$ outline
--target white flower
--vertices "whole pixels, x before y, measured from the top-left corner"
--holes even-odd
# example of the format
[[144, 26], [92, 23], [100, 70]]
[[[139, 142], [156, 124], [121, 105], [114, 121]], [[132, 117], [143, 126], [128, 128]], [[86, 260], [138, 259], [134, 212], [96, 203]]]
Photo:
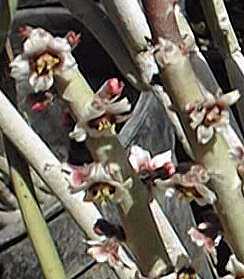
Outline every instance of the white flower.
[[95, 259], [98, 263], [102, 263], [106, 262], [112, 267], [117, 266], [124, 267], [125, 263], [124, 265], [122, 254], [121, 251], [121, 247], [116, 239], [112, 238], [101, 241], [86, 241], [86, 243], [92, 247], [88, 248], [87, 253], [88, 254]]
[[150, 154], [147, 150], [145, 150], [139, 146], [135, 145], [133, 145], [130, 150], [129, 158], [128, 158], [130, 163], [132, 167], [135, 171], [137, 173], [139, 173], [143, 171], [152, 172], [157, 169], [162, 168], [166, 171], [169, 176], [173, 174], [175, 171], [175, 167], [173, 163], [172, 162], [172, 154], [171, 150], [169, 150], [160, 154], [158, 154], [152, 158]]
[[84, 105], [84, 109], [79, 112], [78, 121], [75, 127], [73, 132], [70, 133], [70, 137], [75, 139], [78, 142], [86, 140], [87, 134], [92, 137], [109, 136], [115, 134], [115, 124], [122, 122], [128, 119], [129, 115], [124, 113], [129, 113], [131, 106], [126, 97], [118, 101], [124, 86], [123, 82], [119, 82], [115, 77], [111, 79], [107, 80], [104, 84], [93, 97], [93, 98]]
[[[207, 170], [200, 165], [192, 165], [190, 170], [183, 174], [176, 173], [169, 178], [164, 180], [160, 179], [156, 179], [154, 182], [157, 187], [166, 190], [166, 195], [168, 194], [169, 197], [172, 196], [172, 187], [176, 192], [178, 197], [181, 198], [183, 197], [190, 200], [190, 201], [194, 199], [201, 207], [207, 204], [213, 204], [216, 200], [216, 195], [210, 190], [205, 186], [208, 182], [210, 178]], [[170, 194], [167, 193], [168, 189], [170, 189]]]
[[208, 143], [212, 138], [215, 132], [215, 131], [220, 132], [229, 124], [229, 114], [228, 107], [232, 105], [239, 99], [240, 95], [238, 91], [234, 91], [216, 98], [212, 94], [208, 94], [205, 100], [201, 102], [197, 102], [192, 104], [188, 104], [185, 109], [190, 118], [191, 122], [190, 125], [192, 129], [196, 130], [197, 134], [197, 141], [202, 144]]
[[219, 243], [222, 237], [219, 235], [216, 234], [218, 233], [217, 230], [215, 234], [213, 234], [214, 238], [209, 236], [205, 233], [209, 228], [209, 223], [201, 223], [196, 227], [198, 228], [193, 228], [193, 227], [188, 231], [188, 235], [192, 238], [191, 239], [197, 246], [205, 248], [207, 252], [212, 253], [214, 253], [215, 248]]
[[132, 199], [130, 195], [129, 190], [133, 184], [133, 180], [130, 178], [124, 180], [119, 165], [115, 163], [108, 163], [104, 164], [100, 163], [91, 163], [91, 164], [80, 167], [73, 168], [71, 173], [70, 182], [70, 188], [73, 193], [83, 190], [86, 192], [84, 199], [86, 201], [90, 201], [97, 202], [105, 205], [107, 201], [111, 201], [120, 204], [125, 213], [127, 214], [133, 203]]
[[76, 62], [71, 53], [71, 47], [66, 38], [54, 37], [48, 32], [41, 28], [32, 29], [30, 28], [27, 38], [23, 45], [23, 53], [17, 56], [11, 64], [11, 76], [18, 81], [24, 80], [28, 80], [30, 84], [33, 88], [35, 92], [44, 91], [48, 90], [53, 84], [53, 79], [54, 75], [60, 75], [64, 71], [77, 67]]

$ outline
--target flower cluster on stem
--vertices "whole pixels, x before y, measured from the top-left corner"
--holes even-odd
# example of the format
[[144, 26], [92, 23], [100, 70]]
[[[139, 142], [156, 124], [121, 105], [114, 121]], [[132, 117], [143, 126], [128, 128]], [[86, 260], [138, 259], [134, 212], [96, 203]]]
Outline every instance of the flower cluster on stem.
[[193, 130], [196, 130], [197, 136], [197, 141], [202, 144], [207, 144], [213, 137], [215, 132], [221, 132], [229, 123], [229, 114], [228, 107], [234, 104], [239, 99], [240, 95], [238, 91], [234, 91], [216, 98], [212, 95], [210, 93], [206, 96], [204, 101], [193, 103], [188, 104], [185, 109], [187, 114], [189, 115], [190, 121], [190, 125]]
[[[70, 35], [64, 38], [52, 36], [52, 34], [41, 28], [36, 28], [26, 27], [21, 29], [22, 36], [26, 39], [23, 44], [23, 52], [17, 56], [10, 65], [11, 69], [11, 76], [17, 80], [15, 81], [27, 80], [35, 92], [50, 90], [54, 82], [54, 75], [61, 75], [65, 71], [72, 69], [76, 69], [77, 65], [75, 60], [71, 53], [72, 48], [69, 42]], [[74, 35], [72, 32], [72, 38]]]
[[110, 136], [116, 134], [115, 127], [116, 129], [116, 123], [120, 123], [126, 121], [130, 115], [127, 113], [131, 110], [131, 106], [126, 97], [125, 97], [120, 100], [117, 99], [121, 96], [122, 91], [124, 87], [124, 83], [120, 81], [116, 78], [112, 78], [107, 80], [91, 99], [87, 101], [84, 105], [84, 109], [79, 113], [79, 119], [77, 119], [77, 123], [74, 129], [69, 136], [79, 142], [86, 140], [87, 136], [88, 135], [92, 137]]

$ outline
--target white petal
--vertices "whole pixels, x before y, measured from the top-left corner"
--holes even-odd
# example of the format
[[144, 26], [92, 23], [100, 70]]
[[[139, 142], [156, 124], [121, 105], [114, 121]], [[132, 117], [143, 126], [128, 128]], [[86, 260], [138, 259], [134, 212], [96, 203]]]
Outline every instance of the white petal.
[[144, 163], [148, 163], [151, 158], [150, 153], [147, 151], [143, 149], [139, 146], [135, 145], [133, 145], [130, 150], [129, 161], [133, 169], [137, 172], [139, 172], [140, 168], [140, 166], [144, 164]]
[[165, 197], [169, 198], [173, 198], [175, 196], [176, 190], [175, 189], [170, 187], [171, 188], [168, 188], [165, 192]]
[[200, 247], [204, 245], [204, 235], [197, 230], [197, 229], [192, 227], [187, 233], [188, 233], [188, 234], [191, 238], [192, 242], [196, 243], [196, 245]]
[[29, 65], [29, 61], [25, 59], [24, 59], [22, 55], [18, 55], [13, 61], [10, 65], [11, 69], [11, 74], [10, 72], [11, 77], [15, 78], [17, 80], [22, 80], [27, 78], [29, 74], [30, 69]]
[[172, 154], [171, 150], [169, 150], [165, 152], [157, 155], [153, 157], [151, 161], [150, 160], [150, 165], [153, 169], [157, 169], [161, 167], [167, 162], [171, 162], [172, 158]]
[[32, 30], [29, 37], [25, 42], [23, 46], [24, 50], [24, 55], [31, 56], [34, 54], [39, 53], [45, 50], [47, 47], [51, 39], [52, 41], [53, 37], [49, 32], [48, 32], [41, 28], [37, 28]]
[[92, 247], [87, 250], [87, 254], [88, 254], [92, 257], [98, 262], [100, 263], [107, 262], [108, 260], [108, 253], [106, 253], [104, 252], [104, 248], [101, 246], [95, 246], [93, 247]]
[[194, 130], [198, 127], [197, 126], [201, 124], [204, 119], [206, 112], [206, 111], [204, 108], [200, 111], [199, 112], [196, 108], [189, 116], [191, 120], [191, 121], [190, 125], [193, 130]]
[[86, 140], [87, 136], [86, 130], [84, 128], [80, 127], [77, 125], [76, 125], [73, 131], [69, 133], [69, 137], [76, 140], [78, 142], [82, 142]]
[[53, 50], [58, 53], [61, 52], [71, 52], [71, 47], [66, 38], [56, 37], [55, 37], [49, 41], [49, 45], [48, 46]]
[[117, 102], [106, 105], [106, 111], [113, 114], [121, 114], [127, 112], [131, 110], [131, 105], [128, 100], [127, 98], [123, 98], [123, 99]]
[[61, 75], [62, 73], [62, 71], [71, 70], [69, 69], [75, 70], [73, 69], [78, 68], [76, 61], [72, 54], [69, 52], [65, 52], [61, 53], [61, 55], [63, 62], [59, 67], [55, 68], [56, 71], [54, 72]]
[[33, 72], [30, 77], [29, 80], [30, 85], [32, 86], [35, 92], [44, 91], [50, 89], [53, 84], [53, 77], [52, 73], [49, 73], [49, 75], [42, 75], [38, 76], [36, 72]]
[[238, 260], [235, 255], [231, 255], [228, 262], [226, 266], [226, 270], [230, 272], [232, 273], [230, 274], [236, 275], [238, 273], [243, 273], [244, 275], [244, 264], [238, 261]]
[[201, 184], [197, 184], [196, 186], [196, 190], [204, 197], [202, 198], [198, 198], [194, 197], [195, 201], [201, 206], [204, 206], [208, 204], [213, 204], [217, 199], [217, 198], [214, 192], [207, 188], [205, 185]]
[[112, 78], [107, 80], [106, 80], [102, 86], [100, 87], [96, 93], [96, 95], [98, 95], [102, 98], [108, 99], [111, 100], [112, 103], [116, 101], [120, 96], [124, 87], [124, 83], [120, 81], [116, 78]]
[[220, 98], [220, 100], [224, 101], [225, 104], [230, 106], [237, 102], [240, 97], [240, 94], [238, 90], [235, 90], [231, 92], [223, 95]]
[[207, 127], [203, 125], [200, 125], [197, 129], [197, 141], [202, 144], [206, 144], [210, 141], [214, 134], [214, 130], [213, 127]]

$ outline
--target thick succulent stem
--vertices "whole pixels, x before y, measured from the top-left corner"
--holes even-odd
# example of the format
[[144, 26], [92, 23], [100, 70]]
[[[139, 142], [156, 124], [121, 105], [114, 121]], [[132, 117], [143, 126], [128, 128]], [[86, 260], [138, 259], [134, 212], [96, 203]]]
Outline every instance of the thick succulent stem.
[[[133, 204], [128, 213], [124, 213], [123, 210], [120, 210], [121, 216], [127, 237], [127, 244], [136, 258], [140, 270], [145, 274], [150, 274], [154, 276], [166, 271], [172, 267], [164, 246], [156, 229], [155, 223], [153, 222], [148, 204], [148, 191], [136, 175], [135, 177], [129, 164], [124, 150], [117, 137], [111, 135], [111, 137], [101, 137], [97, 139], [89, 137], [86, 142], [89, 149], [94, 159], [97, 160], [96, 150], [100, 147], [110, 144], [113, 147], [110, 154], [113, 161], [119, 163], [124, 177], [132, 177], [134, 182], [130, 194], [133, 200]], [[60, 91], [64, 100], [68, 101], [69, 105], [78, 121], [79, 119], [79, 113], [83, 108], [85, 103], [93, 97], [93, 92], [87, 83], [78, 71], [76, 72], [66, 74], [64, 73], [59, 81]]]
[[[211, 179], [211, 188], [217, 195], [218, 199], [216, 205], [219, 215], [223, 223], [225, 230], [225, 235], [231, 244], [233, 249], [240, 260], [244, 262], [244, 242], [242, 213], [244, 209], [242, 190], [242, 184], [236, 170], [236, 164], [229, 156], [229, 147], [221, 135], [215, 134], [214, 138], [207, 145], [202, 145], [197, 143], [195, 132], [190, 128], [189, 121], [185, 111], [186, 104], [202, 101], [203, 97], [190, 63], [188, 56], [182, 52], [180, 48], [167, 40], [164, 42], [167, 47], [161, 47], [157, 56], [157, 60], [161, 68], [161, 77], [172, 100], [183, 122], [189, 140], [192, 146], [196, 161], [206, 167], [207, 169], [221, 174], [221, 178], [216, 176]], [[149, 13], [148, 17], [155, 29], [158, 25], [154, 23], [155, 18], [151, 18]], [[164, 33], [159, 28], [157, 33], [152, 35], [164, 37]], [[166, 2], [170, 4], [171, 1], [163, 0], [151, 0], [150, 2]], [[147, 5], [148, 1], [144, 1], [147, 11], [149, 8]], [[161, 10], [162, 17], [164, 17], [165, 10]], [[173, 30], [177, 33], [177, 28], [170, 28]], [[155, 42], [159, 39], [155, 37]]]

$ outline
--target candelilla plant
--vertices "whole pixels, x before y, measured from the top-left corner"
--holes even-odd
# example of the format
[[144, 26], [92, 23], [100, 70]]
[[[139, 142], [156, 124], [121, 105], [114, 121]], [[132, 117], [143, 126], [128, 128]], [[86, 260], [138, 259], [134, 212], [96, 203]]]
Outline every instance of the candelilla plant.
[[[0, 93], [0, 127], [55, 194], [87, 234], [87, 253], [99, 263], [107, 262], [117, 273], [120, 278], [178, 278], [198, 278], [197, 264], [184, 253], [188, 261], [179, 264], [172, 260], [172, 252], [164, 242], [163, 231], [164, 227], [158, 230], [161, 218], [152, 213], [155, 200], [162, 196], [169, 202], [175, 199], [179, 203], [195, 201], [199, 207], [209, 205], [215, 208], [219, 218], [202, 222], [194, 227], [190, 227], [186, 233], [191, 241], [216, 260], [216, 248], [223, 237], [228, 241], [233, 253], [229, 260], [227, 268], [234, 278], [243, 278], [244, 248], [244, 222], [243, 218], [244, 206], [243, 186], [244, 168], [244, 148], [238, 138], [238, 144], [231, 143], [230, 127], [232, 123], [230, 115], [230, 106], [238, 102], [241, 97], [238, 90], [225, 94], [208, 91], [196, 76], [191, 64], [192, 40], [187, 39], [193, 35], [186, 32], [182, 38], [180, 22], [176, 15], [179, 9], [176, 0], [148, 0], [138, 1], [104, 0], [103, 3], [106, 14], [114, 25], [131, 62], [137, 76], [126, 76], [137, 87], [159, 97], [163, 85], [168, 95], [160, 99], [164, 104], [169, 115], [175, 114], [171, 119], [178, 128], [192, 160], [177, 164], [171, 149], [154, 155], [138, 145], [132, 145], [127, 155], [117, 136], [117, 123], [123, 123], [133, 116], [132, 107], [127, 97], [122, 93], [126, 84], [115, 77], [108, 79], [95, 93], [81, 73], [72, 52], [77, 45], [82, 46], [80, 35], [71, 31], [64, 37], [56, 36], [40, 27], [20, 26], [19, 33], [22, 39], [22, 52], [16, 56], [10, 64], [11, 70], [10, 75], [17, 82], [27, 82], [32, 90], [32, 111], [37, 113], [46, 109], [53, 101], [55, 97], [60, 98], [67, 106], [65, 114], [75, 122], [68, 136], [77, 142], [84, 142], [91, 154], [93, 161], [77, 166], [66, 162], [60, 163], [11, 106], [4, 96]], [[103, 219], [95, 205], [109, 211], [111, 204], [117, 206], [122, 225], [114, 224], [108, 220]], [[9, 111], [24, 128], [13, 133], [15, 122], [8, 127]], [[38, 151], [26, 150], [27, 134], [37, 143]], [[46, 155], [42, 161], [37, 155], [42, 152]], [[156, 81], [152, 80], [154, 75], [158, 75]], [[134, 13], [138, 15], [137, 19], [132, 17]], [[204, 5], [207, 14], [209, 7]], [[64, 275], [60, 266], [60, 274]]]

